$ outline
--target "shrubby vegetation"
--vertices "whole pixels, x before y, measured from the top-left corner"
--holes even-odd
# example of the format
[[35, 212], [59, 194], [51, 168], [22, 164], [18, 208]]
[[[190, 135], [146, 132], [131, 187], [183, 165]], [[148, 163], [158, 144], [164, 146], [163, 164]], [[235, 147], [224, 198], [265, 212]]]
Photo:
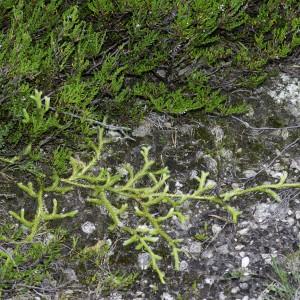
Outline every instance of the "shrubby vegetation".
[[[17, 185], [36, 202], [36, 211], [31, 221], [26, 217], [25, 210], [21, 209], [20, 214], [10, 210], [11, 215], [21, 223], [28, 231], [19, 243], [32, 243], [45, 223], [50, 221], [72, 217], [76, 217], [78, 211], [71, 211], [62, 213], [58, 212], [58, 201], [53, 197], [51, 210], [49, 214], [45, 201], [45, 193], [65, 194], [77, 188], [88, 191], [89, 197], [85, 200], [89, 203], [94, 204], [105, 208], [111, 220], [110, 230], [117, 230], [127, 239], [123, 242], [123, 246], [135, 245], [135, 249], [149, 254], [151, 267], [157, 274], [161, 282], [165, 284], [165, 275], [158, 263], [163, 257], [157, 254], [156, 250], [162, 242], [166, 243], [174, 262], [174, 270], [179, 270], [180, 239], [176, 239], [166, 232], [163, 225], [168, 219], [177, 218], [182, 224], [186, 219], [181, 210], [183, 204], [188, 201], [203, 201], [214, 204], [228, 212], [232, 219], [232, 223], [237, 223], [240, 212], [229, 203], [237, 197], [254, 192], [259, 192], [267, 194], [276, 200], [281, 201], [277, 191], [283, 189], [300, 188], [300, 183], [286, 183], [287, 174], [283, 175], [278, 183], [261, 185], [244, 189], [235, 189], [223, 192], [216, 196], [210, 192], [215, 187], [207, 182], [208, 173], [202, 172], [200, 177], [197, 177], [198, 185], [193, 192], [187, 194], [181, 193], [177, 194], [169, 191], [168, 180], [170, 176], [167, 167], [155, 170], [153, 166], [155, 162], [149, 159], [149, 148], [144, 147], [141, 152], [144, 161], [140, 169], [136, 170], [129, 164], [124, 164], [123, 169], [113, 174], [109, 168], [104, 167], [98, 168], [97, 173], [94, 169], [99, 163], [106, 144], [110, 141], [104, 138], [104, 128], [98, 131], [98, 138], [96, 144], [90, 139], [88, 143], [93, 152], [90, 159], [85, 162], [78, 158], [71, 157], [70, 162], [72, 169], [71, 175], [63, 179], [57, 174], [53, 174], [52, 183], [47, 186], [45, 182], [39, 180], [37, 188], [31, 182], [27, 184], [21, 183]], [[9, 278], [17, 280], [12, 273], [16, 265], [14, 258], [21, 254], [18, 245], [13, 252], [9, 253], [0, 249], [0, 253], [4, 267], [0, 273], [5, 282]], [[123, 214], [128, 212], [135, 217], [135, 222], [129, 220], [125, 223], [121, 220]], [[92, 252], [99, 252], [101, 247], [97, 244]], [[161, 213], [159, 207], [165, 205], [166, 213]], [[4, 241], [10, 241], [7, 237], [3, 236]]]
[[[196, 109], [227, 114], [244, 111], [247, 107], [242, 103], [229, 103], [221, 86], [217, 88], [211, 84], [211, 74], [225, 79], [234, 69], [243, 69], [243, 75], [235, 85], [250, 86], [261, 83], [266, 76], [265, 66], [268, 62], [287, 56], [300, 44], [298, 6], [298, 0], [281, 1], [279, 0], [259, 2], [242, 0], [216, 0], [171, 1], [153, 0], [141, 1], [109, 0], [71, 1], [51, 0], [24, 1], [4, 0], [0, 4], [1, 13], [0, 20], [2, 30], [0, 34], [1, 106], [1, 113], [0, 147], [4, 148], [4, 141], [14, 145], [26, 141], [38, 140], [50, 132], [60, 132], [58, 124], [68, 124], [77, 132], [85, 131], [84, 118], [91, 117], [98, 119], [107, 114], [127, 121], [141, 118], [146, 110], [154, 109], [175, 114], [179, 114]], [[46, 111], [50, 118], [43, 128], [28, 129], [27, 122], [22, 123], [24, 110], [29, 114], [35, 109], [35, 102], [29, 97], [36, 88], [52, 98], [51, 109]], [[72, 112], [82, 117], [82, 122], [77, 121], [61, 112]], [[230, 66], [221, 72], [210, 72], [226, 66]], [[132, 107], [125, 111], [123, 107]]]
[[[264, 192], [278, 200], [277, 189], [299, 187], [299, 183], [287, 184], [284, 176], [279, 183], [259, 186], [243, 190], [224, 191], [217, 195], [212, 195], [206, 181], [208, 174], [203, 172], [193, 193], [177, 195], [168, 190], [169, 171], [165, 167], [153, 169], [154, 162], [149, 159], [149, 148], [143, 148], [142, 154], [144, 161], [140, 169], [135, 169], [129, 164], [124, 165], [125, 175], [104, 167], [96, 174], [94, 168], [99, 161], [106, 142], [103, 130], [90, 125], [90, 120], [101, 122], [106, 114], [119, 124], [136, 122], [151, 110], [177, 115], [199, 110], [220, 115], [227, 115], [247, 111], [244, 101], [233, 102], [226, 96], [226, 88], [215, 84], [230, 77], [232, 71], [242, 72], [243, 76], [237, 76], [235, 87], [254, 87], [262, 83], [268, 76], [266, 69], [268, 63], [288, 56], [300, 44], [298, 6], [298, 0], [279, 1], [213, 0], [174, 1], [156, 0], [100, 0], [80, 1], [44, 0], [28, 1], [2, 0], [0, 4], [1, 13], [0, 54], [0, 162], [33, 175], [34, 183], [22, 182], [17, 185], [34, 200], [33, 211], [10, 212], [11, 216], [23, 226], [8, 224], [0, 227], [0, 241], [6, 245], [0, 248], [0, 291], [10, 292], [12, 285], [24, 289], [40, 286], [45, 279], [52, 279], [53, 264], [63, 253], [66, 260], [77, 262], [87, 275], [82, 281], [88, 284], [103, 283], [102, 289], [129, 287], [139, 274], [108, 273], [104, 278], [85, 265], [86, 260], [98, 267], [106, 260], [110, 246], [101, 241], [90, 247], [81, 247], [74, 236], [71, 243], [67, 231], [49, 229], [46, 225], [50, 221], [66, 218], [76, 218], [77, 211], [60, 212], [60, 202], [54, 199], [50, 205], [45, 203], [45, 193], [66, 194], [77, 188], [87, 190], [89, 203], [105, 207], [111, 220], [111, 230], [122, 234], [125, 239], [123, 245], [148, 252], [151, 266], [163, 283], [166, 279], [159, 262], [163, 257], [156, 252], [163, 242], [173, 257], [174, 269], [179, 269], [180, 240], [173, 239], [164, 229], [163, 224], [173, 218], [184, 220], [180, 205], [187, 201], [208, 201], [223, 209], [237, 222], [240, 213], [229, 203], [233, 198], [251, 192]], [[75, 158], [68, 144], [76, 144], [78, 148], [90, 151], [90, 159]], [[59, 146], [52, 145], [45, 154], [40, 150], [46, 144], [58, 138], [63, 141]], [[121, 215], [128, 212], [135, 217], [133, 223], [123, 224]], [[167, 209], [163, 214], [159, 209], [161, 203]], [[50, 184], [49, 173], [53, 173]], [[113, 201], [112, 194], [119, 200]]]

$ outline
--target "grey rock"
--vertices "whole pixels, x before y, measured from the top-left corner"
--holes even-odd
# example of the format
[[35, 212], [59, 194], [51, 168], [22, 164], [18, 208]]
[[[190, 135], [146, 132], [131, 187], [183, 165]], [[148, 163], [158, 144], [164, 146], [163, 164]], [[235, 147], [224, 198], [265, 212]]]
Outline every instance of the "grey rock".
[[244, 228], [238, 231], [237, 233], [240, 235], [246, 235], [248, 233], [249, 229], [248, 227], [246, 228]]
[[74, 282], [78, 282], [78, 279], [76, 274], [74, 270], [70, 268], [66, 268], [68, 269], [64, 269], [63, 272], [63, 273], [65, 277], [66, 281]]
[[111, 294], [109, 298], [109, 300], [123, 300], [123, 298], [121, 294], [117, 292], [116, 292], [112, 294]]
[[286, 108], [290, 113], [296, 117], [300, 116], [300, 82], [298, 78], [294, 78], [287, 74], [283, 73], [279, 75], [279, 78], [275, 81], [274, 86], [269, 88], [268, 93], [276, 102], [286, 104]]
[[172, 123], [170, 122], [165, 122], [164, 125], [164, 127], [168, 128], [172, 128]]
[[192, 254], [200, 254], [201, 250], [202, 250], [202, 246], [201, 242], [192, 242], [189, 248], [189, 252]]
[[145, 122], [143, 123], [138, 127], [133, 130], [132, 135], [135, 137], [144, 137], [151, 134], [152, 130], [151, 124], [149, 122]]
[[283, 173], [282, 171], [277, 171], [272, 169], [268, 169], [267, 167], [266, 172], [267, 174], [273, 178], [278, 179], [282, 177]]
[[300, 288], [299, 286], [297, 290], [296, 290], [292, 300], [300, 300]]
[[216, 160], [214, 159], [209, 155], [204, 155], [203, 158], [206, 165], [208, 169], [208, 171], [216, 174], [218, 170], [218, 164]]
[[118, 139], [122, 138], [122, 136], [120, 132], [113, 130], [109, 130], [107, 133], [107, 135], [113, 139], [119, 140]]
[[287, 129], [281, 129], [280, 132], [280, 134], [283, 139], [283, 140], [287, 140], [290, 135], [289, 130]]
[[291, 162], [290, 168], [293, 169], [297, 169], [295, 170], [300, 171], [300, 157], [298, 158], [292, 159]]
[[181, 223], [176, 216], [172, 218], [172, 221], [177, 228], [182, 231], [187, 232], [192, 225], [188, 217], [188, 220], [187, 218], [185, 222]]
[[213, 257], [214, 255], [212, 250], [207, 250], [203, 251], [203, 252], [201, 256], [203, 258], [209, 259]]
[[257, 172], [253, 170], [246, 170], [243, 172], [243, 176], [245, 176], [245, 178], [251, 178], [256, 176]]
[[284, 170], [284, 166], [283, 166], [279, 163], [275, 163], [272, 168], [276, 171], [280, 171]]
[[270, 204], [264, 203], [260, 203], [255, 206], [254, 219], [258, 222], [260, 223], [272, 217], [274, 217], [274, 213], [277, 209], [278, 208], [278, 204], [274, 203]]
[[198, 152], [197, 150], [195, 157], [196, 155], [196, 160], [198, 160], [204, 157], [204, 152], [200, 150]]
[[286, 221], [287, 222], [289, 226], [293, 226], [295, 223], [295, 219], [291, 217], [288, 217]]
[[166, 74], [167, 74], [165, 70], [163, 69], [158, 69], [156, 72], [158, 76], [160, 76], [162, 78], [166, 78]]
[[[135, 295], [134, 296], [136, 297], [131, 300], [144, 300], [145, 298], [145, 294], [141, 291], [137, 291]], [[151, 288], [151, 285], [150, 286]]]
[[231, 186], [233, 189], [239, 189], [240, 187], [238, 183], [232, 183]]
[[206, 183], [205, 187], [207, 188], [211, 188], [211, 189], [217, 185], [217, 182], [213, 180], [209, 179], [206, 181]]
[[229, 254], [229, 251], [228, 246], [229, 245], [225, 244], [221, 246], [216, 249], [216, 251], [220, 254], [225, 255]]
[[224, 133], [223, 129], [220, 126], [216, 126], [211, 129], [211, 133], [215, 136], [215, 142], [217, 145], [221, 143], [224, 137]]
[[297, 235], [297, 238], [299, 244], [300, 242], [300, 231]]
[[197, 178], [198, 176], [198, 171], [196, 170], [192, 170], [190, 173], [190, 178], [191, 180]]
[[175, 185], [176, 189], [176, 193], [178, 193], [182, 191], [180, 189], [184, 186], [180, 181], [176, 180]]
[[194, 130], [194, 126], [192, 125], [186, 124], [184, 124], [178, 128], [178, 131], [183, 134], [185, 135], [189, 135], [191, 136]]
[[174, 300], [174, 297], [169, 294], [170, 293], [164, 292], [161, 296], [161, 300]]
[[246, 253], [243, 251], [242, 250], [239, 254], [239, 256], [243, 258], [244, 257], [246, 256]]
[[273, 254], [267, 253], [263, 254], [261, 254], [261, 256], [264, 260], [266, 264], [270, 264], [272, 263], [272, 259], [277, 257], [277, 253], [271, 253]]
[[212, 227], [212, 231], [214, 235], [215, 235], [219, 234], [222, 230], [222, 227], [216, 224], [213, 224]]
[[184, 68], [179, 70], [178, 72], [178, 76], [181, 76], [186, 75], [186, 76], [190, 74], [191, 74], [192, 70], [193, 70], [192, 66], [188, 66]]
[[231, 160], [233, 156], [233, 152], [232, 151], [228, 149], [222, 148], [220, 153], [221, 157], [222, 157], [227, 160]]
[[187, 261], [184, 261], [184, 260], [180, 262], [179, 270], [182, 272], [185, 271], [187, 271], [189, 266]]

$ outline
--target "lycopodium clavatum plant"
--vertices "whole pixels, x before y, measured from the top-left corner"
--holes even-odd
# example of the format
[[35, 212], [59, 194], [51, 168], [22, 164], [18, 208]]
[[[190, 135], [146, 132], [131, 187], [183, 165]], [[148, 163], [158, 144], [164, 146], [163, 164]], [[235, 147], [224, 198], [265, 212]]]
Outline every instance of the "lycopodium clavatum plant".
[[[198, 184], [194, 191], [187, 193], [177, 194], [170, 191], [168, 183], [170, 173], [167, 167], [154, 168], [155, 162], [149, 158], [150, 147], [143, 147], [141, 153], [143, 160], [141, 167], [137, 170], [130, 164], [124, 164], [123, 170], [112, 171], [107, 167], [99, 167], [101, 156], [109, 140], [104, 135], [104, 128], [99, 128], [96, 143], [90, 139], [88, 143], [92, 151], [90, 159], [84, 161], [77, 157], [71, 157], [70, 162], [72, 169], [70, 176], [63, 178], [56, 175], [52, 184], [47, 187], [41, 186], [35, 189], [32, 183], [24, 184], [19, 182], [18, 186], [37, 202], [36, 212], [32, 220], [26, 219], [24, 209], [18, 214], [11, 211], [11, 215], [29, 229], [27, 240], [33, 240], [37, 231], [38, 227], [43, 223], [53, 220], [76, 216], [77, 211], [72, 211], [65, 213], [59, 213], [57, 200], [53, 200], [53, 210], [49, 214], [44, 203], [44, 194], [53, 192], [65, 194], [76, 189], [86, 190], [88, 194], [87, 203], [102, 206], [106, 209], [111, 220], [110, 230], [117, 230], [123, 234], [125, 239], [123, 246], [135, 246], [135, 250], [149, 253], [151, 267], [157, 274], [161, 282], [165, 284], [165, 275], [161, 268], [160, 261], [165, 258], [158, 254], [159, 245], [163, 243], [169, 248], [173, 261], [175, 270], [179, 270], [180, 255], [181, 249], [180, 245], [181, 240], [173, 238], [164, 228], [169, 219], [176, 218], [183, 223], [186, 219], [181, 208], [185, 201], [199, 201], [212, 203], [224, 210], [231, 216], [233, 223], [237, 223], [240, 212], [232, 204], [237, 197], [250, 193], [257, 192], [264, 193], [270, 196], [276, 201], [280, 201], [279, 190], [283, 189], [300, 188], [300, 183], [286, 183], [287, 174], [283, 175], [278, 183], [259, 185], [245, 189], [235, 189], [221, 192], [218, 196], [212, 193], [214, 186], [208, 183], [208, 172], [201, 172], [201, 176], [196, 178]], [[122, 216], [126, 211], [135, 215], [137, 221], [123, 221]], [[168, 208], [166, 213], [161, 213], [159, 209], [161, 205]]]

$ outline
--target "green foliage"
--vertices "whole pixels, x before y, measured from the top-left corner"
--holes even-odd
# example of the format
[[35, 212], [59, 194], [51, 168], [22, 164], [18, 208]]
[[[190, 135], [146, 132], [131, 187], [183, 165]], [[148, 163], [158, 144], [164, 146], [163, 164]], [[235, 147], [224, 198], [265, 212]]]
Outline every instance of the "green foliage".
[[105, 292], [113, 290], [122, 290], [130, 288], [136, 281], [139, 274], [137, 273], [122, 274], [120, 273], [112, 273], [104, 279], [104, 281], [100, 283], [101, 289]]
[[51, 186], [47, 187], [40, 186], [38, 190], [35, 190], [32, 183], [30, 181], [27, 186], [19, 182], [18, 186], [32, 198], [35, 199], [37, 207], [35, 216], [30, 222], [25, 216], [25, 210], [21, 209], [20, 213], [18, 214], [10, 210], [10, 214], [22, 224], [29, 229], [30, 234], [27, 236], [26, 241], [32, 241], [35, 236], [43, 223], [47, 221], [61, 219], [68, 217], [73, 217], [77, 214], [76, 210], [66, 213], [58, 213], [58, 204], [56, 199], [52, 199], [52, 211], [53, 212], [49, 213], [45, 204], [44, 197], [44, 192], [49, 192], [64, 193], [69, 189], [58, 187], [58, 181], [54, 180], [53, 184]]
[[53, 153], [53, 166], [55, 171], [58, 175], [62, 175], [66, 173], [68, 169], [68, 163], [71, 155], [71, 151], [68, 148], [59, 146], [59, 147], [56, 148]]
[[34, 100], [35, 106], [30, 114], [29, 114], [25, 108], [23, 110], [23, 123], [25, 124], [30, 135], [33, 139], [43, 134], [54, 127], [59, 127], [58, 121], [55, 116], [51, 115], [47, 118], [46, 115], [50, 108], [50, 98], [46, 96], [42, 100], [42, 92], [35, 90], [35, 94], [30, 97]]
[[[215, 204], [226, 211], [231, 217], [233, 223], [237, 223], [240, 212], [229, 204], [235, 198], [249, 193], [258, 192], [265, 193], [280, 202], [280, 198], [276, 191], [281, 189], [300, 188], [300, 183], [286, 183], [287, 174], [283, 175], [278, 183], [260, 185], [244, 189], [236, 189], [223, 192], [216, 196], [210, 192], [215, 187], [207, 183], [208, 173], [203, 172], [197, 180], [198, 184], [194, 191], [187, 194], [175, 194], [169, 191], [168, 180], [170, 176], [167, 168], [154, 169], [154, 161], [149, 159], [149, 148], [143, 147], [141, 153], [144, 161], [140, 169], [136, 170], [129, 164], [124, 164], [123, 169], [115, 172], [103, 166], [95, 174], [94, 167], [98, 165], [105, 145], [109, 142], [104, 136], [104, 129], [99, 129], [97, 141], [88, 140], [89, 146], [93, 152], [91, 159], [85, 162], [78, 158], [71, 157], [70, 161], [72, 168], [71, 176], [64, 178], [54, 177], [53, 185], [46, 187], [41, 186], [36, 190], [30, 182], [27, 186], [19, 182], [18, 186], [37, 202], [36, 212], [32, 221], [27, 220], [23, 209], [20, 214], [12, 213], [10, 214], [30, 230], [26, 240], [32, 241], [37, 233], [40, 226], [46, 221], [76, 216], [77, 211], [57, 214], [57, 200], [53, 200], [53, 213], [48, 213], [44, 201], [44, 192], [66, 193], [76, 188], [87, 190], [89, 195], [87, 202], [96, 205], [105, 207], [111, 219], [112, 223], [109, 229], [119, 231], [127, 238], [122, 245], [126, 246], [135, 245], [135, 250], [147, 252], [150, 256], [150, 263], [152, 268], [157, 274], [161, 282], [165, 282], [164, 273], [160, 267], [160, 261], [164, 258], [155, 251], [163, 241], [167, 245], [173, 258], [175, 271], [179, 269], [180, 240], [174, 239], [165, 231], [164, 226], [171, 218], [177, 218], [180, 222], [184, 222], [186, 218], [181, 211], [181, 205], [187, 201], [203, 201]], [[136, 216], [137, 223], [123, 223], [121, 215], [128, 211]], [[167, 212], [161, 212], [159, 208], [163, 204]]]
[[147, 83], [139, 84], [134, 87], [134, 95], [142, 97], [148, 98], [156, 109], [161, 112], [166, 112], [174, 114], [181, 114], [192, 110], [203, 109], [207, 112], [210, 113], [214, 111], [218, 111], [225, 114], [246, 112], [246, 105], [232, 106], [225, 106], [226, 97], [221, 95], [219, 91], [214, 91], [206, 86], [208, 79], [205, 75], [200, 72], [194, 72], [188, 79], [188, 84], [183, 88], [179, 88], [173, 92], [169, 90], [166, 84], [162, 83], [157, 84], [153, 83]]
[[114, 7], [114, 5], [112, 1], [110, 0], [93, 0], [88, 3], [88, 7], [94, 14], [98, 16], [98, 15], [110, 13], [113, 11]]
[[273, 270], [276, 276], [274, 279], [273, 283], [269, 285], [267, 289], [268, 291], [268, 299], [285, 299], [290, 300], [299, 298], [299, 286], [300, 282], [299, 263], [299, 251], [298, 251], [286, 257], [283, 262], [279, 262], [275, 259], [273, 259], [272, 264]]
[[51, 270], [53, 262], [61, 257], [61, 252], [65, 238], [66, 233], [61, 230], [52, 231], [47, 233], [48, 237], [44, 236], [44, 240], [37, 240], [33, 243], [22, 243], [21, 240], [24, 234], [21, 229], [16, 229], [10, 226], [0, 226], [0, 241], [5, 242], [6, 248], [2, 247], [0, 249], [0, 295], [13, 284], [22, 284], [17, 289], [19, 293], [26, 290], [26, 286], [38, 286], [46, 279], [51, 280], [50, 270]]
[[[78, 126], [75, 120], [60, 112], [71, 112], [82, 115], [92, 113], [100, 118], [107, 113], [118, 117], [122, 115], [138, 117], [143, 115], [145, 109], [139, 114], [141, 107], [177, 114], [203, 108], [206, 112], [223, 111], [226, 106], [226, 114], [241, 113], [245, 107], [229, 108], [224, 93], [211, 85], [210, 75], [196, 87], [191, 87], [194, 81], [193, 77], [213, 66], [219, 67], [229, 63], [233, 69], [239, 68], [248, 71], [244, 84], [251, 87], [264, 81], [265, 74], [261, 72], [268, 61], [288, 56], [300, 43], [299, 30], [298, 1], [262, 1], [254, 8], [248, 8], [248, 2], [244, 0], [214, 0], [176, 1], [148, 0], [144, 1], [130, 0], [105, 1], [97, 0], [70, 3], [59, 0], [15, 1], [7, 0], [0, 3], [1, 14], [0, 19], [3, 29], [0, 35], [0, 70], [1, 74], [0, 111], [0, 146], [6, 138], [9, 143], [16, 144], [26, 137], [26, 143], [41, 139], [43, 135], [51, 130], [54, 134], [58, 134], [57, 125], [68, 121], [72, 127]], [[55, 117], [49, 112], [34, 114], [34, 107], [27, 100], [35, 88], [51, 93], [51, 105], [58, 113]], [[166, 78], [157, 78], [152, 74], [162, 67], [168, 71]], [[190, 76], [178, 75], [178, 71], [192, 65]], [[213, 75], [222, 79], [231, 73], [217, 72]], [[22, 119], [30, 123], [30, 133], [26, 136], [27, 127], [22, 124]], [[42, 115], [47, 123], [47, 127], [38, 125]], [[252, 79], [254, 70], [259, 81]], [[131, 110], [123, 109], [131, 106]]]
[[[87, 202], [106, 207], [112, 221], [110, 229], [119, 231], [125, 238], [124, 245], [148, 252], [151, 258], [151, 266], [163, 283], [165, 279], [160, 263], [165, 257], [159, 252], [160, 244], [165, 244], [173, 258], [174, 268], [178, 270], [180, 249], [180, 241], [172, 239], [163, 228], [172, 217], [183, 221], [181, 205], [185, 201], [209, 201], [224, 209], [236, 223], [240, 213], [228, 203], [237, 197], [250, 192], [264, 192], [278, 200], [277, 189], [299, 187], [298, 183], [288, 185], [283, 177], [279, 183], [220, 193], [218, 197], [210, 194], [211, 188], [205, 185], [208, 174], [202, 173], [198, 180], [199, 185], [192, 194], [175, 195], [168, 191], [167, 179], [170, 175], [166, 168], [153, 169], [154, 162], [149, 159], [149, 148], [142, 148], [144, 162], [140, 169], [136, 170], [128, 164], [123, 166], [128, 175], [103, 168], [96, 175], [91, 171], [100, 158], [102, 149], [107, 142], [100, 131], [98, 143], [88, 142], [93, 150], [92, 159], [86, 162], [70, 157], [70, 152], [63, 146], [56, 149], [53, 155], [54, 172], [56, 176], [50, 186], [44, 183], [46, 175], [41, 173], [33, 163], [40, 158], [40, 149], [34, 149], [44, 137], [68, 134], [68, 138], [77, 142], [83, 137], [91, 137], [95, 131], [86, 123], [88, 119], [100, 120], [106, 114], [124, 118], [129, 117], [140, 118], [148, 109], [155, 109], [162, 112], [180, 114], [199, 109], [209, 112], [217, 112], [225, 115], [244, 112], [246, 108], [245, 104], [233, 105], [228, 102], [221, 86], [217, 88], [211, 83], [212, 73], [220, 82], [232, 73], [210, 72], [211, 66], [218, 70], [227, 64], [233, 69], [245, 70], [245, 79], [237, 84], [247, 87], [254, 87], [262, 83], [268, 75], [263, 68], [270, 61], [286, 57], [300, 45], [298, 6], [298, 0], [280, 1], [261, 0], [255, 8], [249, 9], [246, 0], [197, 0], [193, 1], [133, 0], [46, 1], [2, 0], [0, 4], [1, 13], [0, 54], [0, 150], [16, 145], [25, 148], [10, 158], [0, 157], [0, 161], [13, 165], [27, 156], [31, 159], [18, 168], [36, 175], [38, 185], [18, 183], [20, 188], [34, 200], [35, 214], [29, 215], [23, 210], [19, 213], [11, 212], [11, 216], [17, 219], [27, 231], [18, 230], [12, 240], [21, 240], [21, 244], [11, 243], [12, 252], [0, 248], [0, 289], [5, 289], [18, 280], [34, 286], [47, 277], [50, 263], [59, 256], [60, 241], [44, 245], [38, 239], [39, 230], [49, 221], [75, 216], [76, 212], [59, 213], [56, 200], [51, 204], [46, 201], [45, 193], [67, 193], [70, 189], [83, 188], [90, 196]], [[87, 248], [78, 255], [82, 260], [92, 260], [100, 265], [106, 250], [97, 246], [93, 248]], [[117, 286], [128, 286], [135, 280], [134, 276], [117, 273], [112, 275], [108, 283]], [[124, 212], [131, 212], [136, 218], [136, 224], [124, 224], [121, 217]], [[1, 225], [0, 239], [10, 243], [9, 234], [3, 232]], [[65, 178], [68, 168], [66, 162], [71, 159], [72, 174]], [[166, 71], [166, 77], [155, 76], [160, 68]], [[191, 67], [189, 74], [180, 74], [185, 67]], [[32, 269], [25, 268], [33, 262], [37, 262]], [[69, 132], [61, 131], [65, 123]], [[45, 94], [50, 96], [43, 97], [39, 90], [44, 90]], [[167, 208], [164, 213], [160, 209], [162, 205]]]

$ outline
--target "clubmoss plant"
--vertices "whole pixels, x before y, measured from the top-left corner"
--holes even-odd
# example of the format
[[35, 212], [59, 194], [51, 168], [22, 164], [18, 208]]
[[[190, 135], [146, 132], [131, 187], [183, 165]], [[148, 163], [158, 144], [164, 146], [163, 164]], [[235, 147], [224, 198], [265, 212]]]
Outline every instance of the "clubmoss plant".
[[30, 115], [24, 107], [23, 112], [23, 122], [29, 130], [29, 134], [34, 138], [43, 134], [49, 130], [54, 127], [59, 127], [57, 119], [53, 114], [46, 115], [50, 108], [50, 98], [46, 96], [46, 97], [42, 98], [42, 93], [35, 89], [35, 94], [31, 96], [35, 103], [35, 108]]
[[15, 218], [22, 224], [29, 229], [30, 233], [27, 237], [25, 241], [32, 241], [39, 229], [42, 224], [48, 221], [66, 218], [67, 217], [73, 217], [77, 214], [76, 210], [65, 213], [58, 213], [58, 204], [56, 199], [53, 199], [53, 204], [52, 211], [53, 212], [49, 213], [46, 207], [44, 199], [44, 193], [47, 192], [65, 193], [69, 189], [65, 188], [60, 188], [57, 186], [58, 182], [54, 181], [53, 185], [45, 188], [41, 185], [36, 191], [31, 182], [29, 182], [27, 186], [19, 182], [18, 187], [28, 194], [31, 198], [35, 199], [37, 207], [34, 218], [31, 220], [26, 219], [24, 209], [22, 209], [18, 215], [16, 212], [10, 211], [10, 214]]
[[[181, 222], [185, 222], [185, 217], [181, 211], [181, 205], [187, 201], [203, 201], [212, 203], [228, 212], [232, 219], [232, 223], [237, 223], [240, 212], [230, 204], [235, 198], [249, 193], [258, 192], [267, 194], [277, 201], [281, 201], [277, 191], [283, 189], [300, 188], [300, 183], [286, 183], [287, 174], [283, 175], [278, 183], [260, 185], [244, 189], [237, 189], [221, 192], [218, 196], [211, 193], [214, 186], [207, 183], [208, 173], [203, 171], [198, 179], [198, 186], [193, 192], [186, 194], [176, 194], [169, 191], [168, 180], [170, 176], [167, 168], [154, 169], [154, 161], [149, 158], [150, 147], [143, 147], [141, 153], [144, 162], [139, 170], [135, 170], [130, 164], [125, 164], [123, 171], [118, 170], [114, 173], [105, 167], [98, 168], [98, 164], [105, 146], [110, 141], [104, 137], [104, 128], [99, 128], [97, 142], [89, 141], [89, 145], [93, 151], [91, 159], [85, 162], [78, 158], [71, 157], [70, 161], [72, 168], [72, 174], [66, 178], [55, 177], [54, 183], [48, 187], [41, 187], [36, 191], [30, 182], [27, 186], [19, 182], [19, 187], [38, 202], [35, 216], [32, 221], [25, 219], [23, 209], [20, 214], [10, 213], [31, 231], [27, 239], [32, 241], [40, 223], [50, 220], [76, 216], [77, 211], [73, 211], [65, 214], [57, 214], [57, 201], [53, 200], [53, 213], [47, 213], [43, 198], [44, 192], [55, 192], [66, 193], [75, 188], [86, 189], [90, 195], [87, 200], [88, 203], [105, 207], [112, 221], [110, 230], [117, 230], [129, 238], [123, 243], [124, 246], [135, 245], [135, 250], [147, 252], [150, 256], [152, 268], [158, 275], [161, 282], [165, 283], [164, 273], [160, 267], [161, 256], [156, 253], [157, 246], [163, 241], [169, 248], [171, 256], [173, 257], [175, 270], [179, 270], [180, 240], [174, 239], [166, 232], [164, 224], [172, 218], [177, 218]], [[134, 213], [138, 221], [132, 224], [130, 220], [124, 224], [121, 215], [127, 211]], [[167, 208], [167, 212], [163, 213], [159, 210], [162, 204]]]

